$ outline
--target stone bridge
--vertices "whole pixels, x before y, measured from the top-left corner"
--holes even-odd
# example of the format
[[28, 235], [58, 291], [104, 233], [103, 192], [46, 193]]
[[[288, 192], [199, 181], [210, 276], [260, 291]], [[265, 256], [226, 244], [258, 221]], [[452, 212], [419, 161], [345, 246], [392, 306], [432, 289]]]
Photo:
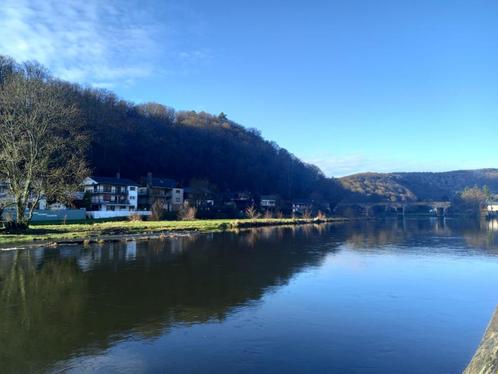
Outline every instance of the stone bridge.
[[384, 213], [386, 214], [393, 213], [400, 216], [404, 216], [407, 210], [423, 207], [428, 207], [434, 216], [443, 217], [446, 215], [448, 209], [451, 205], [451, 203], [446, 201], [426, 201], [410, 202], [407, 201], [403, 202], [386, 202], [364, 203], [339, 203], [335, 209], [336, 213], [347, 209], [351, 209], [365, 216], [372, 216]]

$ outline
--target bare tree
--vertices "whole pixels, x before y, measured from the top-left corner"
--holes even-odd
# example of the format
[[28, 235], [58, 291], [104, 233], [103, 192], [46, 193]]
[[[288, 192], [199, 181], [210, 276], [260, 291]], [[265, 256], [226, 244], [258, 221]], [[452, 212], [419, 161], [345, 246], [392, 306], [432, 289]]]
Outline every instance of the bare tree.
[[79, 122], [77, 108], [67, 102], [58, 82], [54, 80], [37, 64], [24, 64], [4, 78], [0, 87], [0, 180], [7, 182], [16, 207], [16, 224], [18, 228], [25, 228], [31, 219], [34, 210], [42, 197], [63, 202], [71, 201], [72, 195], [87, 172], [85, 160], [86, 138]]
[[315, 219], [321, 221], [325, 221], [327, 218], [326, 214], [325, 214], [321, 211], [319, 210], [316, 215]]
[[0, 221], [2, 221], [2, 217], [3, 221], [10, 222], [12, 218], [3, 217], [3, 212], [4, 214], [5, 209], [11, 206], [15, 205], [15, 202], [8, 192], [8, 186], [9, 185], [4, 182], [0, 181]]
[[484, 186], [482, 189], [477, 186], [465, 188], [460, 194], [461, 205], [463, 204], [464, 207], [469, 213], [479, 215], [482, 207], [485, 202], [491, 198], [491, 194], [488, 187]]
[[164, 219], [165, 213], [166, 213], [166, 209], [164, 201], [160, 199], [159, 199], [155, 201], [154, 202], [151, 207], [151, 214], [150, 219], [154, 221], [158, 221]]
[[247, 217], [247, 218], [252, 219], [256, 219], [260, 217], [260, 215], [257, 211], [257, 210], [254, 205], [250, 205], [252, 206], [248, 206], [245, 210], [245, 213]]
[[178, 213], [178, 217], [180, 220], [187, 221], [191, 221], [196, 219], [197, 213], [197, 209], [194, 207], [183, 207]]
[[303, 213], [302, 216], [302, 218], [307, 220], [311, 219], [312, 215], [312, 213], [310, 209], [308, 208], [306, 208]]

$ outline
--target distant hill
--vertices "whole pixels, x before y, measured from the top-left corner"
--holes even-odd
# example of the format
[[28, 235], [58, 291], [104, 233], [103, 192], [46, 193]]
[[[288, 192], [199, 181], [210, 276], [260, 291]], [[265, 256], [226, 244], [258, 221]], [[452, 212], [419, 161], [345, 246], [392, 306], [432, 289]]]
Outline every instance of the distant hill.
[[411, 172], [389, 173], [362, 173], [341, 178], [340, 182], [349, 193], [347, 200], [354, 201], [383, 201], [387, 200], [394, 201], [439, 200], [449, 200], [467, 187], [487, 185], [493, 193], [498, 193], [498, 169], [480, 169], [478, 170], [464, 170], [444, 172]]

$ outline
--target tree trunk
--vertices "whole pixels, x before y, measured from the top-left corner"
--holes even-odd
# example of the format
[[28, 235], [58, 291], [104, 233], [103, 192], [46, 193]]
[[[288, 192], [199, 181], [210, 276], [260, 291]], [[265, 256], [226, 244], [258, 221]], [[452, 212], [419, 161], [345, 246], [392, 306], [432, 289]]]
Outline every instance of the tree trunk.
[[25, 214], [25, 205], [22, 201], [22, 199], [18, 198], [16, 204], [16, 217], [15, 221], [10, 223], [5, 226], [8, 231], [17, 232], [22, 231], [26, 231], [28, 227], [29, 221], [27, 218]]
[[25, 221], [25, 208], [23, 203], [21, 199], [17, 199], [16, 210], [16, 222], [20, 223]]

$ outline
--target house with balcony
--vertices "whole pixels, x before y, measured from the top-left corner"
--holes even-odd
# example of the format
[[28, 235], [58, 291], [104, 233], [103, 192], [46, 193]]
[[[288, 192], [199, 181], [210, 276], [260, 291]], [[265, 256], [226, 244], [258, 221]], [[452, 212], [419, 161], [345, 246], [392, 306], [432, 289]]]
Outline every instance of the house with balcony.
[[302, 215], [308, 212], [310, 212], [313, 208], [313, 203], [311, 200], [307, 199], [297, 199], [292, 201], [292, 213], [295, 214]]
[[276, 209], [278, 204], [279, 199], [277, 195], [262, 195], [260, 198], [260, 206], [262, 209], [272, 211]]
[[498, 215], [498, 200], [494, 201], [488, 201], [485, 205], [485, 210], [486, 214], [490, 217], [497, 217]]
[[92, 218], [103, 218], [126, 217], [135, 212], [138, 207], [138, 183], [126, 178], [121, 178], [119, 173], [114, 177], [100, 177], [94, 176], [85, 178], [82, 184], [84, 193], [90, 197], [91, 205], [90, 209], [87, 211], [87, 215]]
[[171, 212], [178, 211], [183, 206], [184, 200], [184, 189], [179, 187], [178, 182], [173, 179], [161, 177], [153, 177], [152, 173], [148, 173], [147, 177], [142, 179], [138, 191], [138, 208], [142, 210], [150, 211], [155, 203], [158, 202], [162, 203], [165, 210]]
[[196, 207], [197, 209], [210, 211], [215, 205], [215, 199], [216, 195], [211, 191], [207, 188], [198, 186], [196, 187], [188, 187], [184, 189], [184, 200], [186, 206]]

